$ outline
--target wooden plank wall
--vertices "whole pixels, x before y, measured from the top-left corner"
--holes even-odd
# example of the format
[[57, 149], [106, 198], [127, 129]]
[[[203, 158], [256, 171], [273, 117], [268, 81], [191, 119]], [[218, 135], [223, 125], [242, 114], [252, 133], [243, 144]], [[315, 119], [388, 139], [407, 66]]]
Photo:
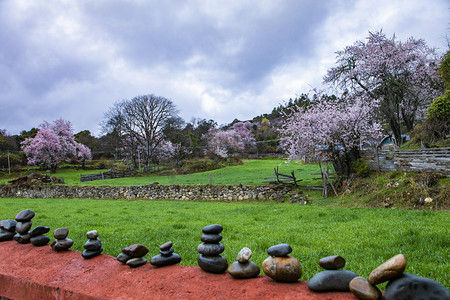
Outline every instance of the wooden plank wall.
[[369, 162], [369, 170], [391, 171], [396, 170], [405, 171], [428, 172], [437, 172], [450, 177], [450, 147], [446, 148], [435, 148], [423, 149], [401, 150], [394, 151], [378, 150], [378, 160], [376, 153], [373, 149], [369, 149], [361, 151], [363, 159]]

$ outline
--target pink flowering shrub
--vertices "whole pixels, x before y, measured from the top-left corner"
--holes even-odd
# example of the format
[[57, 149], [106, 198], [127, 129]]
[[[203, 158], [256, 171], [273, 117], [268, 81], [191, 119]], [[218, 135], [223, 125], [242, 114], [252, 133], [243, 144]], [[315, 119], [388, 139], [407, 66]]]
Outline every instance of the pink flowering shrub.
[[339, 99], [324, 99], [313, 102], [306, 108], [298, 107], [289, 115], [286, 118], [280, 133], [282, 137], [281, 146], [291, 159], [307, 159], [305, 158], [317, 159], [332, 160], [337, 170], [345, 176], [348, 176], [352, 170], [351, 164], [359, 157], [359, 146], [364, 141], [378, 139], [381, 135], [381, 125], [375, 121], [373, 108], [360, 98], [355, 99], [350, 102]]
[[22, 142], [22, 148], [27, 158], [29, 165], [39, 166], [43, 168], [50, 167], [54, 173], [58, 164], [62, 161], [68, 161], [73, 158], [78, 158], [84, 164], [85, 161], [91, 159], [91, 152], [89, 148], [82, 144], [76, 142], [74, 137], [71, 123], [62, 119], [58, 119], [51, 124], [46, 121], [40, 125], [40, 129], [34, 138], [29, 138]]

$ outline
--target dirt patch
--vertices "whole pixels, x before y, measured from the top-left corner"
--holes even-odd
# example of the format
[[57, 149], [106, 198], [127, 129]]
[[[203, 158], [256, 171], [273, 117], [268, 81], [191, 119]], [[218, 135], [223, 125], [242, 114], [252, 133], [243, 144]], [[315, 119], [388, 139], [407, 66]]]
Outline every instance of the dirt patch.
[[236, 280], [227, 273], [218, 275], [204, 272], [198, 267], [176, 265], [167, 267], [157, 268], [147, 264], [134, 270], [122, 264], [110, 255], [101, 255], [89, 260], [83, 259], [80, 252], [72, 251], [56, 253], [49, 246], [35, 247], [30, 244], [23, 245], [14, 241], [0, 242], [0, 297], [15, 299], [163, 299], [307, 299], [331, 300], [358, 299], [350, 293], [341, 292], [331, 293], [316, 293], [309, 290], [304, 280], [296, 283], [278, 283], [265, 276], [260, 276], [254, 279]]
[[44, 175], [37, 173], [31, 173], [29, 175], [17, 178], [17, 179], [9, 181], [8, 183], [15, 185], [24, 185], [28, 186], [33, 185], [39, 185], [51, 183], [58, 184], [63, 184], [65, 183], [63, 179], [57, 177], [53, 177], [48, 175]]

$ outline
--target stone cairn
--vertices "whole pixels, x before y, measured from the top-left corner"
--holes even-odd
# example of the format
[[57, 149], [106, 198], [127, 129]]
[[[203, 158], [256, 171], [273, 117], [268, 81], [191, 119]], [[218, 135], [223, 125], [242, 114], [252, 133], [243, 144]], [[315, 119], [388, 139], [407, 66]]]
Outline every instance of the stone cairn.
[[85, 250], [82, 253], [82, 257], [86, 259], [89, 259], [99, 255], [103, 250], [100, 239], [98, 237], [98, 232], [95, 230], [91, 230], [93, 231], [89, 231], [85, 234], [88, 239], [88, 240], [83, 246]]
[[17, 222], [15, 227], [15, 231], [18, 233], [14, 235], [13, 239], [17, 241], [19, 243], [25, 244], [30, 242], [31, 236], [29, 233], [30, 228], [32, 227], [32, 223], [31, 219], [35, 216], [35, 212], [31, 210], [27, 209], [20, 212], [16, 215], [15, 219]]
[[50, 245], [53, 250], [59, 252], [67, 250], [73, 245], [73, 240], [67, 238], [69, 232], [69, 228], [59, 228], [54, 231], [54, 238], [57, 239], [51, 243], [53, 244]]
[[160, 251], [159, 250], [160, 255], [153, 256], [150, 261], [152, 265], [160, 267], [170, 265], [176, 264], [180, 262], [181, 262], [181, 258], [179, 254], [174, 253], [174, 249], [172, 248], [173, 244], [170, 240], [159, 247]]
[[404, 299], [425, 299], [446, 300], [450, 299], [450, 292], [444, 286], [437, 282], [428, 278], [421, 277], [404, 272], [407, 263], [406, 258], [403, 254], [398, 254], [385, 262], [371, 272], [368, 279], [361, 277], [354, 278], [349, 284], [350, 291], [359, 299], [372, 299], [376, 300], [381, 299], [381, 294], [376, 286], [377, 285], [388, 281], [385, 291], [385, 300]]
[[4, 220], [0, 221], [0, 242], [5, 241], [13, 240], [13, 238], [15, 235], [16, 234], [15, 229], [16, 225], [16, 221], [11, 219], [7, 219], [9, 220]]
[[124, 264], [128, 265], [129, 267], [134, 268], [139, 267], [146, 264], [147, 260], [142, 256], [145, 256], [149, 251], [144, 245], [140, 244], [135, 244], [130, 246], [123, 249], [122, 248], [122, 253], [121, 253], [117, 256], [117, 260]]
[[356, 273], [346, 270], [339, 270], [344, 267], [346, 263], [345, 259], [338, 255], [333, 256], [328, 256], [323, 258], [319, 260], [319, 266], [325, 270], [313, 276], [307, 284], [308, 288], [312, 290], [317, 292], [336, 291], [350, 291], [349, 284], [354, 278], [358, 276]]
[[269, 247], [267, 252], [270, 257], [263, 261], [262, 267], [265, 274], [276, 281], [283, 282], [297, 282], [302, 275], [302, 271], [301, 266], [298, 260], [288, 255], [293, 251], [290, 245], [284, 243]]
[[220, 242], [222, 239], [221, 233], [223, 229], [222, 225], [216, 224], [206, 226], [202, 229], [203, 235], [201, 236], [201, 240], [203, 243], [198, 246], [197, 250], [199, 254], [198, 260], [198, 264], [201, 269], [207, 272], [219, 274], [225, 272], [228, 267], [228, 263], [225, 257], [220, 255], [224, 250], [224, 245]]
[[260, 267], [253, 262], [249, 261], [252, 255], [252, 251], [249, 248], [245, 247], [237, 254], [237, 261], [231, 264], [228, 268], [227, 272], [235, 278], [240, 279], [249, 278], [253, 278], [257, 277], [260, 273]]
[[51, 228], [44, 226], [38, 226], [29, 232], [29, 233], [31, 237], [30, 242], [35, 246], [44, 246], [49, 244], [50, 238], [46, 235], [45, 234], [49, 232]]

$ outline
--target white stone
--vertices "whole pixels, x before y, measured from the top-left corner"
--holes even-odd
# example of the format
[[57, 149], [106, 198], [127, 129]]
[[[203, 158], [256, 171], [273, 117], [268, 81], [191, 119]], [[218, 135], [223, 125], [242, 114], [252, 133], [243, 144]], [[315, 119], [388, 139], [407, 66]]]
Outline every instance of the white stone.
[[237, 257], [237, 261], [241, 263], [245, 263], [249, 261], [250, 257], [252, 256], [252, 252], [249, 248], [245, 247], [238, 253]]

